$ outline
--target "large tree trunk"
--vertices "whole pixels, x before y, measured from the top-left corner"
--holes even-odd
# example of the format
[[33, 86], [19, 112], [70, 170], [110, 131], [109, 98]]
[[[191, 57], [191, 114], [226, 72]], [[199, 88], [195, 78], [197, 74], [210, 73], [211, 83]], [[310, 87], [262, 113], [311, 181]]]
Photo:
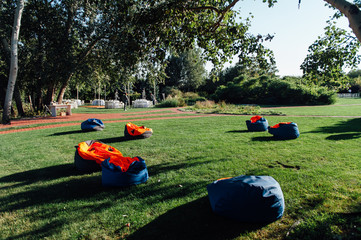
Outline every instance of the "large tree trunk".
[[360, 42], [361, 42], [361, 13], [359, 9], [356, 5], [349, 2], [345, 0], [323, 0], [339, 10], [341, 12], [347, 17], [349, 21], [349, 25]]
[[10, 124], [11, 106], [13, 94], [16, 82], [17, 75], [18, 69], [18, 41], [20, 30], [22, 13], [24, 8], [24, 0], [18, 0], [17, 2], [17, 6], [14, 18], [14, 23], [12, 32], [11, 43], [11, 59], [9, 79], [5, 98], [3, 116], [2, 120], [3, 124]]
[[[25, 115], [23, 107], [20, 92], [20, 90], [17, 83], [15, 86], [14, 92], [14, 96], [18, 111], [18, 112], [20, 116], [24, 116]], [[4, 51], [6, 55], [5, 60], [8, 66], [12, 65], [11, 64], [11, 50], [9, 45], [7, 41], [3, 36], [1, 39], [1, 41]], [[0, 90], [1, 96], [0, 100], [0, 104], [3, 108], [4, 106], [6, 92], [6, 88], [7, 84], [4, 80], [4, 84], [0, 84], [2, 86]], [[13, 109], [10, 111], [13, 112]]]

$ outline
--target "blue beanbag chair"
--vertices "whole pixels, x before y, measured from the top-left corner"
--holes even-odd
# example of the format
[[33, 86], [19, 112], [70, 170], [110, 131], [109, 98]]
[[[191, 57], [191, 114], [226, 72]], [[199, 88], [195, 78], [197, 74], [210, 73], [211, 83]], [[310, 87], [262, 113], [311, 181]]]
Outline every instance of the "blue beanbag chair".
[[102, 185], [108, 187], [123, 187], [140, 184], [146, 182], [149, 177], [147, 167], [144, 160], [140, 157], [136, 157], [140, 161], [135, 161], [131, 163], [126, 172], [122, 171], [121, 167], [109, 162], [110, 159], [106, 159], [101, 163], [102, 169]]
[[275, 125], [271, 127], [268, 127], [268, 132], [274, 136], [275, 138], [282, 139], [294, 139], [298, 138], [300, 134], [299, 131], [297, 124], [293, 122], [282, 122], [280, 123]]
[[264, 223], [269, 223], [275, 221], [283, 216], [285, 207], [283, 194], [280, 185], [275, 179], [270, 176], [246, 176], [245, 175], [232, 178], [218, 180], [208, 185], [207, 188], [210, 202], [213, 212], [219, 215], [243, 222]]
[[246, 120], [246, 123], [248, 131], [267, 131], [268, 125], [268, 121], [264, 118], [260, 116], [255, 116], [250, 119], [251, 120]]
[[97, 131], [102, 130], [106, 127], [100, 119], [92, 118], [91, 118], [81, 123], [81, 129], [84, 131], [90, 131], [94, 130]]

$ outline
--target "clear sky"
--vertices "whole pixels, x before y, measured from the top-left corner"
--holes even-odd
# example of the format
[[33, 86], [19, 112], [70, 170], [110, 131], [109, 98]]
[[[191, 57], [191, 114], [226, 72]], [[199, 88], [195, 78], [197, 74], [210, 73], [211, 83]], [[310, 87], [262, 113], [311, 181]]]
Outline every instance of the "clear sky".
[[[327, 7], [326, 8], [324, 0], [301, 0], [300, 10], [298, 7], [298, 0], [278, 0], [274, 7], [268, 9], [268, 4], [262, 2], [262, 0], [244, 0], [237, 3], [235, 8], [241, 10], [241, 16], [247, 17], [251, 11], [254, 17], [252, 20], [250, 32], [254, 34], [260, 34], [265, 35], [269, 33], [274, 35], [273, 41], [263, 44], [268, 48], [273, 50], [279, 72], [277, 74], [283, 76], [287, 75], [294, 76], [301, 76], [302, 74], [300, 67], [308, 52], [308, 48], [319, 36], [323, 35], [326, 22], [336, 11]], [[338, 21], [337, 26], [352, 31], [348, 26], [348, 20], [344, 17]]]

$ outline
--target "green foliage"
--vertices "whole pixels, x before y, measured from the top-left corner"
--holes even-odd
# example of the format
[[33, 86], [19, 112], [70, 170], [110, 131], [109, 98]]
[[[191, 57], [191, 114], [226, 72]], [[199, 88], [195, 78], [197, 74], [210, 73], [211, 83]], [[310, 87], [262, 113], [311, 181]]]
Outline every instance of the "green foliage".
[[272, 51], [261, 45], [255, 46], [257, 54], [252, 54], [245, 56], [239, 58], [239, 62], [232, 66], [225, 69], [219, 73], [216, 81], [212, 76], [206, 79], [204, 84], [197, 89], [204, 94], [210, 96], [215, 93], [218, 87], [222, 85], [227, 85], [228, 82], [238, 83], [242, 81], [247, 77], [252, 77], [264, 75], [269, 75], [271, 76], [275, 74], [277, 70], [275, 64], [274, 56]]
[[242, 103], [263, 104], [271, 104], [280, 105], [289, 104], [300, 105], [304, 104], [308, 105], [323, 104], [331, 104], [335, 102], [336, 96], [334, 92], [324, 87], [315, 86], [307, 86], [288, 78], [281, 79], [274, 77], [263, 76], [258, 78], [249, 78], [239, 83], [230, 82], [225, 86], [220, 86], [217, 90], [214, 97], [216, 101], [224, 100], [230, 103], [234, 103], [238, 104]]
[[189, 92], [185, 92], [187, 93], [183, 93], [183, 97], [185, 102], [188, 106], [196, 104], [196, 102], [202, 102], [208, 100], [204, 97], [202, 97], [197, 94], [199, 93]]
[[307, 56], [301, 66], [304, 76], [309, 82], [322, 86], [326, 86], [333, 89], [341, 88], [347, 81], [347, 77], [343, 70], [345, 68], [354, 68], [361, 62], [361, 57], [358, 53], [360, 46], [360, 42], [353, 36], [345, 30], [336, 27], [334, 22], [328, 21], [328, 25], [325, 29], [325, 35], [317, 39], [308, 49], [309, 54]]
[[361, 71], [359, 68], [358, 70], [354, 70], [349, 72], [347, 75], [349, 78], [349, 83], [344, 90], [344, 92], [348, 91], [347, 87], [351, 89], [352, 93], [356, 93], [361, 92]]
[[173, 55], [168, 58], [168, 63], [164, 73], [167, 75], [164, 85], [165, 86], [175, 87], [183, 91], [195, 91], [200, 85], [204, 83], [206, 72], [204, 65], [205, 63], [201, 58], [201, 50], [197, 48], [189, 50], [183, 53], [178, 56]]

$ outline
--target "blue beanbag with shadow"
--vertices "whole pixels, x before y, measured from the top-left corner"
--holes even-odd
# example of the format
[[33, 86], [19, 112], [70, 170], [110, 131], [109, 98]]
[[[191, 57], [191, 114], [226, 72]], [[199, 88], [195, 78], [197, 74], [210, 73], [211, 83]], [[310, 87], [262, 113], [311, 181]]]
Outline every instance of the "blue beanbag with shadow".
[[149, 177], [147, 167], [144, 160], [138, 156], [139, 161], [134, 161], [129, 167], [126, 172], [123, 172], [120, 166], [114, 165], [113, 163], [109, 163], [110, 158], [105, 160], [101, 163], [102, 171], [102, 185], [106, 187], [125, 187], [139, 184], [143, 183], [147, 181]]
[[270, 176], [248, 176], [245, 175], [237, 177], [217, 180], [207, 186], [208, 193], [211, 206], [214, 213], [229, 218], [242, 222], [263, 223], [269, 223], [275, 221], [283, 216], [285, 206], [283, 193], [279, 184], [275, 179]]
[[298, 126], [296, 123], [292, 122], [286, 122], [282, 123], [279, 123], [272, 127], [268, 127], [268, 132], [278, 139], [285, 139], [283, 140], [290, 139], [295, 139], [299, 137], [300, 135], [299, 131]]
[[268, 125], [268, 121], [264, 118], [260, 116], [255, 116], [250, 119], [251, 120], [246, 120], [246, 123], [248, 131], [253, 131], [251, 132], [260, 131], [267, 131]]
[[93, 118], [91, 118], [81, 123], [81, 129], [84, 131], [99, 131], [104, 129], [105, 127], [104, 123], [99, 119]]

